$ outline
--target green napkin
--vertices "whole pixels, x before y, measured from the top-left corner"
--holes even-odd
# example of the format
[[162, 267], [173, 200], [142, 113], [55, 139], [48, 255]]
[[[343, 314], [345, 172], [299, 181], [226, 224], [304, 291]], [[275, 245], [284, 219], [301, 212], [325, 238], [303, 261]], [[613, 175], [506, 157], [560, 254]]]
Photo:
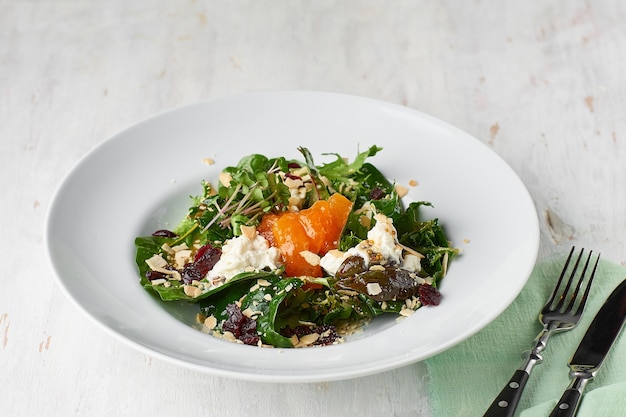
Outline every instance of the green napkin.
[[[536, 265], [527, 284], [513, 303], [493, 322], [478, 333], [462, 343], [426, 361], [429, 375], [429, 393], [435, 417], [449, 417], [482, 416], [496, 396], [522, 362], [521, 353], [532, 347], [532, 341], [541, 329], [537, 316], [555, 284], [566, 257], [559, 257]], [[567, 363], [600, 307], [614, 288], [626, 278], [626, 268], [601, 259], [585, 313], [575, 329], [552, 336], [543, 355], [544, 361], [533, 369], [515, 416], [524, 417], [547, 417], [569, 382]], [[622, 417], [626, 415], [626, 336], [624, 331], [620, 335], [596, 377], [587, 387], [577, 417]]]

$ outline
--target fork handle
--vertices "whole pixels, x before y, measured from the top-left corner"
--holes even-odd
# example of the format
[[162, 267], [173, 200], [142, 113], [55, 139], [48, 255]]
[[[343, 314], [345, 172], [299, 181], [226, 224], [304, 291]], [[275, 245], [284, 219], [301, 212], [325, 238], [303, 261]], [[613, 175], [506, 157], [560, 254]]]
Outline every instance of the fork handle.
[[527, 381], [529, 377], [529, 373], [523, 370], [517, 369], [513, 375], [505, 386], [495, 399], [484, 415], [483, 417], [512, 417], [515, 413], [518, 404]]

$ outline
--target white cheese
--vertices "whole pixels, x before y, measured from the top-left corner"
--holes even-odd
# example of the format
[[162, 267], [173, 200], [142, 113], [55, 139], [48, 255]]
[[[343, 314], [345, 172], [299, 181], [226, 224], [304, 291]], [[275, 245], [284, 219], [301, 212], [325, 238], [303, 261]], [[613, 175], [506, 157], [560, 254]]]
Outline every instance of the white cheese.
[[338, 250], [331, 250], [321, 258], [320, 264], [325, 271], [334, 276], [341, 264], [350, 256], [358, 256], [364, 259], [367, 267], [372, 263], [377, 264], [396, 264], [411, 272], [417, 272], [421, 269], [419, 256], [408, 254], [403, 258], [403, 247], [398, 243], [397, 236], [397, 232], [390, 218], [382, 214], [377, 214], [373, 217], [377, 222], [367, 235], [367, 239], [361, 242], [356, 246], [351, 248], [346, 252], [342, 252]]
[[402, 249], [397, 240], [397, 232], [393, 224], [391, 219], [382, 214], [376, 214], [374, 217], [376, 223], [372, 229], [368, 233], [368, 241], [372, 241], [372, 249], [381, 254], [386, 259], [395, 263], [400, 263], [402, 256]]
[[323, 269], [329, 274], [333, 276], [335, 275], [338, 269], [344, 261], [349, 255], [345, 252], [334, 249], [327, 252], [320, 260], [320, 264]]
[[279, 254], [278, 249], [274, 247], [270, 247], [268, 241], [257, 233], [255, 237], [251, 239], [245, 236], [239, 236], [227, 241], [222, 248], [222, 254], [219, 260], [206, 277], [210, 280], [219, 277], [223, 277], [227, 280], [238, 274], [247, 270], [258, 270], [266, 268], [273, 270], [277, 269], [279, 262]]

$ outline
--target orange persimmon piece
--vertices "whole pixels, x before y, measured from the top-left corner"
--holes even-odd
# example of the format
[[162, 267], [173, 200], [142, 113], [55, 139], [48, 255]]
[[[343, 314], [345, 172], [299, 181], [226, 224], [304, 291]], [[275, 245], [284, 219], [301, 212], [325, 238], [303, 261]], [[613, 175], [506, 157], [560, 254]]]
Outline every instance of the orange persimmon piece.
[[280, 216], [278, 214], [270, 213], [266, 213], [262, 218], [260, 223], [257, 227], [257, 231], [259, 235], [265, 238], [268, 242], [270, 246], [277, 247], [274, 239], [273, 230], [274, 225], [278, 220]]
[[319, 200], [313, 204], [310, 208], [299, 211], [299, 219], [304, 228], [309, 240], [309, 250], [314, 253], [323, 255], [328, 251], [323, 249], [328, 245], [329, 234], [332, 235], [335, 228], [335, 223], [333, 219], [329, 201]]
[[285, 263], [285, 272], [287, 276], [303, 276], [320, 277], [322, 274], [320, 265], [312, 265], [302, 256], [301, 252], [310, 250], [309, 244], [310, 242], [309, 237], [301, 223], [299, 214], [288, 212], [281, 215], [272, 227], [273, 235], [276, 246], [281, 254]]
[[353, 202], [341, 194], [336, 193], [329, 196], [328, 202], [332, 220], [334, 224], [334, 228], [326, 233], [326, 238], [322, 250], [323, 254], [332, 249], [336, 249], [343, 230], [353, 207]]
[[287, 276], [299, 276], [322, 277], [322, 271], [320, 265], [314, 265], [301, 254], [305, 251], [322, 256], [332, 249], [336, 249], [342, 232], [352, 208], [353, 203], [344, 196], [338, 193], [330, 196], [329, 200], [319, 200], [310, 207], [299, 212], [288, 212], [277, 214], [266, 214], [257, 228], [260, 235], [267, 239], [271, 246], [277, 247], [283, 259]]

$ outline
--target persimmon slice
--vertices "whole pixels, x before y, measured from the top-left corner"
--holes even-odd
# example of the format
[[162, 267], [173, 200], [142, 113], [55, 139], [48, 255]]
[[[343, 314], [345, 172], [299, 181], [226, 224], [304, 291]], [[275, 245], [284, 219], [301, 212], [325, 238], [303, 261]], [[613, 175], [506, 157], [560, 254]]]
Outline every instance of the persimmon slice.
[[[266, 214], [257, 229], [261, 235], [267, 239], [271, 245], [278, 248], [285, 264], [285, 271], [288, 276], [303, 276], [318, 277], [322, 276], [322, 269], [311, 254], [322, 256], [330, 250], [336, 248], [342, 232], [352, 208], [352, 202], [342, 195], [337, 193], [330, 196], [329, 200], [319, 200], [310, 207], [299, 212], [287, 212], [279, 214]], [[302, 256], [304, 251], [306, 256]]]

